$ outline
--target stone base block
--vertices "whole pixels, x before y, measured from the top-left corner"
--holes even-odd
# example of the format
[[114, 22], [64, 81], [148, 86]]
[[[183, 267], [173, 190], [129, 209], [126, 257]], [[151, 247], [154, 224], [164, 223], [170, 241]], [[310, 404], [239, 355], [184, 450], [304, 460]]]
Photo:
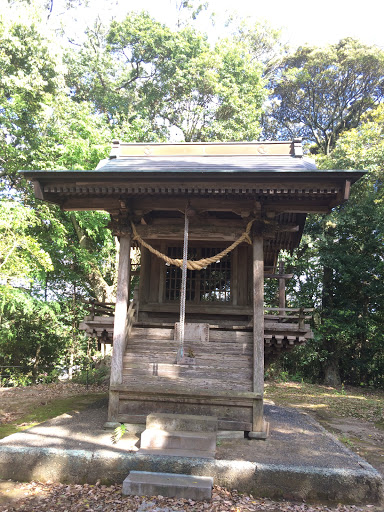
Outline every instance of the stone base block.
[[214, 433], [195, 432], [183, 431], [167, 431], [155, 429], [148, 429], [141, 433], [141, 442], [140, 447], [144, 449], [170, 449], [191, 450], [215, 452], [216, 448], [216, 434]]
[[122, 491], [124, 495], [154, 496], [159, 495], [174, 498], [180, 498], [196, 500], [210, 500], [212, 495], [213, 477], [206, 477], [166, 473], [156, 473], [141, 471], [131, 471], [124, 481]]
[[212, 416], [181, 414], [154, 413], [147, 416], [146, 425], [146, 429], [157, 429], [167, 431], [178, 431], [201, 432], [217, 432], [218, 421], [216, 417]]

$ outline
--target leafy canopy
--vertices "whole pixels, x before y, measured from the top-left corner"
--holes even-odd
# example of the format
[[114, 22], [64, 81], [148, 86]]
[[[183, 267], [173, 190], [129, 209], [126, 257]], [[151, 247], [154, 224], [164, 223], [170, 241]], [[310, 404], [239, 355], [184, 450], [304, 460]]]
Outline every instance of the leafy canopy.
[[265, 134], [284, 137], [301, 136], [315, 144], [314, 151], [328, 155], [335, 146], [337, 140], [342, 133], [360, 125], [363, 114], [375, 108], [383, 98], [384, 88], [384, 52], [377, 47], [365, 45], [355, 39], [347, 38], [338, 43], [321, 48], [315, 47], [301, 47], [292, 55], [287, 56], [282, 62], [275, 79], [271, 85], [271, 107], [265, 122]]

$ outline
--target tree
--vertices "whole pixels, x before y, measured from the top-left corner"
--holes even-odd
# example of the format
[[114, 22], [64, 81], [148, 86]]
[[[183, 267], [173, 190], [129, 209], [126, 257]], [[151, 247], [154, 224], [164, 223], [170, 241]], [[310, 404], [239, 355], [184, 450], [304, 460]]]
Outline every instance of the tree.
[[[266, 21], [260, 21], [252, 22], [242, 19], [237, 25], [232, 34], [233, 39], [246, 45], [251, 60], [257, 62], [263, 66], [263, 76], [269, 79], [273, 79], [275, 73], [288, 51], [288, 44], [283, 41], [281, 29], [275, 28]], [[232, 23], [237, 23], [235, 19]]]
[[151, 18], [147, 13], [131, 13], [121, 22], [114, 21], [108, 30], [99, 24], [93, 30], [88, 32], [88, 40], [80, 50], [70, 52], [67, 60], [70, 70], [67, 81], [72, 90], [75, 101], [92, 101], [97, 112], [107, 116], [113, 124], [120, 126], [124, 123], [149, 121], [152, 131], [148, 130], [145, 135], [146, 140], [164, 140], [175, 127], [182, 132], [185, 141], [210, 140], [233, 140], [256, 138], [259, 133], [259, 120], [264, 97], [261, 65], [249, 56], [248, 47], [240, 41], [221, 41], [214, 49], [210, 45], [206, 35], [199, 33], [189, 26], [175, 31]]
[[289, 138], [300, 136], [314, 144], [313, 152], [329, 155], [341, 134], [360, 125], [363, 114], [375, 108], [382, 99], [384, 91], [384, 52], [375, 46], [367, 46], [354, 39], [346, 38], [335, 44], [322, 48], [305, 46], [299, 48], [294, 54], [283, 59], [277, 75], [271, 86], [271, 108], [265, 117], [264, 130], [266, 136]]
[[39, 242], [32, 234], [32, 228], [41, 227], [42, 222], [36, 214], [34, 210], [24, 207], [16, 201], [8, 201], [2, 200], [0, 203], [0, 282], [9, 283], [16, 280], [20, 280], [27, 287], [30, 281], [42, 271], [52, 271], [53, 269], [51, 258]]
[[36, 149], [39, 145], [39, 121], [45, 110], [60, 87], [62, 80], [59, 68], [59, 60], [57, 54], [50, 44], [40, 33], [35, 22], [25, 24], [21, 22], [11, 23], [0, 17], [0, 66], [2, 70], [0, 78], [0, 154], [1, 176], [7, 183], [16, 184], [19, 180], [16, 174], [16, 170], [25, 168], [28, 154]]
[[[364, 168], [370, 172], [353, 186], [350, 200], [327, 216], [312, 216], [306, 227], [305, 244], [298, 250], [297, 261], [301, 266], [300, 279], [305, 285], [299, 290], [300, 305], [317, 306], [321, 314], [321, 324], [317, 325], [315, 339], [287, 359], [286, 364], [293, 373], [300, 372], [307, 378], [317, 378], [327, 384], [334, 385], [343, 382], [358, 385], [384, 386], [384, 232], [383, 183], [384, 153], [384, 111], [381, 105], [376, 111], [364, 117], [360, 126], [341, 135], [332, 154], [319, 160], [322, 168], [351, 169]], [[312, 279], [312, 292], [308, 295], [309, 271]], [[298, 287], [296, 280], [290, 293], [294, 294]]]

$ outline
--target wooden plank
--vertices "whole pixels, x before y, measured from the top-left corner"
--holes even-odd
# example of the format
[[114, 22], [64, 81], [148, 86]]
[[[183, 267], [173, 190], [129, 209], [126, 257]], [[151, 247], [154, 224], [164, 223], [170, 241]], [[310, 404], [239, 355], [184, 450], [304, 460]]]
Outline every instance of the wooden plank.
[[[225, 358], [215, 354], [211, 358], [204, 356], [197, 357], [199, 363], [195, 366], [228, 367], [231, 365], [231, 370], [228, 370], [229, 373], [238, 369], [243, 370], [247, 368], [252, 368], [252, 356], [239, 356], [235, 358], [229, 356]], [[162, 363], [175, 364], [176, 360], [176, 356], [171, 354], [167, 356], [163, 354], [159, 355], [144, 355], [129, 355], [124, 358], [124, 367], [129, 365], [131, 363], [141, 363], [139, 362], [148, 363], [146, 362], [155, 363]], [[246, 360], [238, 360], [241, 358], [239, 357], [246, 358]], [[236, 361], [232, 361], [232, 359], [236, 359]]]
[[122, 383], [122, 369], [123, 357], [126, 345], [127, 331], [127, 315], [129, 296], [130, 272], [130, 257], [131, 239], [130, 234], [126, 233], [125, 235], [120, 237], [120, 247], [118, 271], [118, 278], [116, 296], [116, 303], [114, 321], [113, 348], [111, 367], [111, 378], [110, 382], [115, 385]]
[[306, 324], [302, 327], [301, 327], [297, 324], [293, 323], [289, 323], [281, 322], [283, 323], [278, 322], [266, 321], [265, 324], [265, 330], [268, 331], [277, 331], [275, 332], [279, 333], [282, 331], [291, 331], [304, 332], [308, 330], [310, 330], [310, 325]]
[[[244, 407], [251, 410], [253, 402], [254, 400], [244, 396], [252, 393], [247, 392], [241, 392], [229, 390], [225, 392], [228, 396], [227, 398], [215, 396], [217, 392], [208, 390], [196, 390], [195, 396], [187, 396], [184, 389], [178, 392], [174, 389], [166, 390], [171, 392], [165, 393], [165, 388], [150, 394], [146, 390], [141, 393], [120, 393], [120, 401], [127, 400], [134, 400], [139, 402], [152, 401], [166, 402], [170, 403], [172, 402], [188, 404], [211, 404], [233, 408]], [[243, 398], [234, 398], [236, 395], [244, 395]]]
[[210, 328], [210, 343], [217, 342], [223, 342], [221, 343], [232, 342], [243, 343], [247, 342], [251, 343], [253, 341], [253, 337], [252, 332], [241, 331], [221, 330], [217, 330]]
[[302, 311], [305, 313], [306, 312], [311, 312], [315, 311], [315, 308], [280, 308], [264, 307], [265, 311], [284, 311], [289, 313], [290, 312], [296, 313]]
[[223, 403], [241, 400], [252, 400], [257, 398], [261, 398], [261, 396], [254, 392], [234, 393], [223, 390], [214, 392], [208, 391], [203, 392], [200, 390], [197, 392], [190, 388], [184, 390], [176, 393], [174, 388], [162, 389], [160, 394], [156, 387], [145, 386], [145, 382], [138, 386], [111, 385], [111, 390], [115, 391], [119, 391], [123, 394], [126, 393], [127, 398], [131, 397], [135, 392], [138, 396], [144, 394], [151, 394], [157, 396], [162, 395], [166, 396], [169, 395], [178, 399], [190, 397], [194, 400], [199, 399], [204, 399], [208, 398], [211, 400], [221, 400]]
[[[228, 316], [229, 315], [235, 315], [250, 316], [252, 313], [252, 307], [242, 306], [239, 304], [237, 307], [230, 304], [217, 302], [217, 303], [212, 302], [208, 305], [200, 304], [192, 304], [187, 301], [186, 306], [187, 313], [211, 314]], [[156, 302], [149, 302], [151, 303], [144, 304], [140, 306], [140, 311], [151, 312], [168, 312], [179, 313], [179, 303], [169, 303], [159, 304]]]
[[174, 328], [172, 323], [172, 328], [159, 326], [161, 327], [150, 326], [152, 327], [138, 327], [137, 324], [133, 327], [132, 333], [132, 337], [144, 337], [150, 339], [167, 339], [174, 340]]

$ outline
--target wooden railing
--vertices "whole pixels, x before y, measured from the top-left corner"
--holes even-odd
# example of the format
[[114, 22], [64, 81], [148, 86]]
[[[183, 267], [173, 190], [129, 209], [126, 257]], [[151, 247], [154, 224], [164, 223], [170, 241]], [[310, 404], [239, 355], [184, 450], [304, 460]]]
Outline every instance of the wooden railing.
[[92, 301], [88, 303], [89, 305], [89, 316], [92, 321], [95, 317], [112, 317], [114, 316], [115, 308], [115, 303], [108, 303], [102, 302]]
[[300, 329], [304, 327], [306, 321], [311, 321], [313, 315], [308, 313], [313, 313], [314, 308], [271, 308], [267, 307], [264, 310], [264, 320], [272, 320], [281, 323], [297, 323]]

